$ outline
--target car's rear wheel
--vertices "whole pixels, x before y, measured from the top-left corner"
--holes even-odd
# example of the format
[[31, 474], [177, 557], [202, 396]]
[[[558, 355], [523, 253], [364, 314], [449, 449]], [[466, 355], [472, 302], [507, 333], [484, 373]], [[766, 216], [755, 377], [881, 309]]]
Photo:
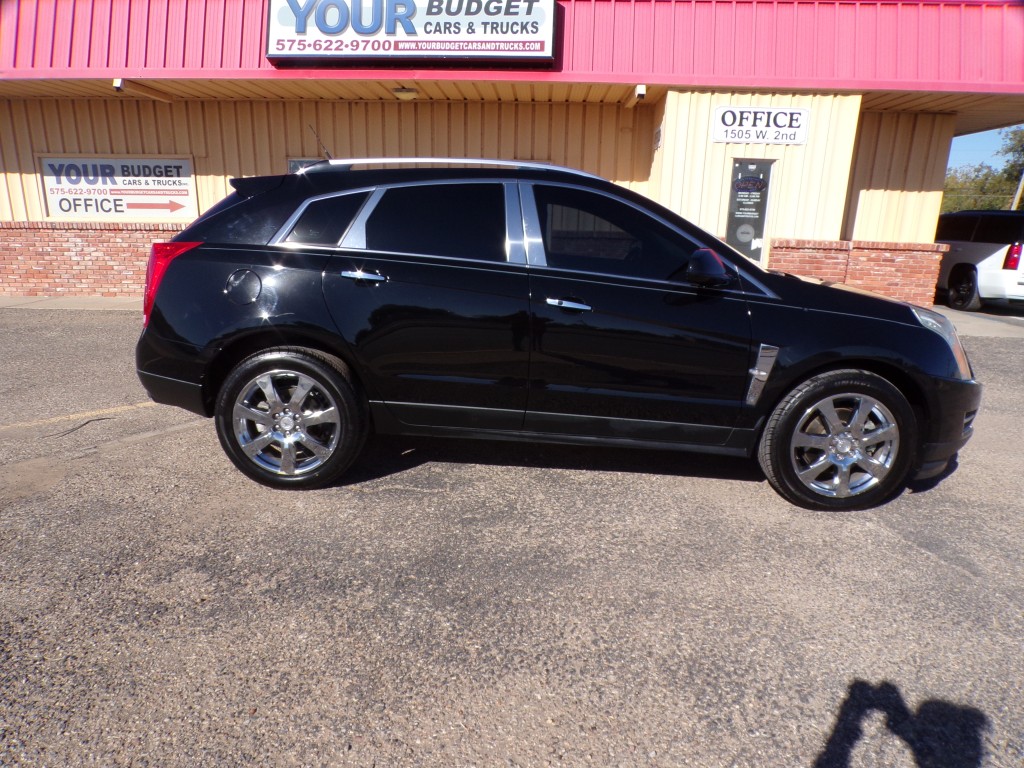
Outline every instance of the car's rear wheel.
[[974, 311], [981, 308], [982, 302], [978, 287], [978, 277], [976, 268], [971, 265], [962, 264], [953, 268], [949, 276], [947, 300], [948, 304], [951, 308], [966, 311]]
[[216, 404], [215, 421], [220, 442], [231, 461], [246, 475], [266, 485], [287, 488], [313, 488], [328, 485], [337, 480], [357, 458], [366, 438], [368, 427], [365, 402], [349, 375], [345, 364], [336, 358], [307, 349], [281, 348], [266, 351], [243, 361], [234, 368], [225, 381]]
[[888, 381], [870, 372], [858, 370], [839, 370], [815, 376], [797, 387], [784, 398], [770, 417], [760, 444], [759, 461], [771, 485], [790, 502], [811, 509], [840, 510], [864, 509], [883, 502], [903, 487], [912, 464], [917, 442], [917, 427], [915, 413], [901, 392]]

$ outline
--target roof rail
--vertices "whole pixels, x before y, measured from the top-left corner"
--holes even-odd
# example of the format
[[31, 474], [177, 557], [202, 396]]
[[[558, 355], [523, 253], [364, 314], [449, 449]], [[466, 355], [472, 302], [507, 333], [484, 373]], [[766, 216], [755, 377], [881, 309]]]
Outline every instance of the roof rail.
[[550, 163], [482, 158], [450, 158], [432, 157], [392, 158], [362, 158], [330, 159], [299, 169], [296, 174], [316, 173], [332, 170], [346, 171], [357, 165], [404, 165], [419, 164], [442, 165], [481, 165], [522, 170], [539, 170], [558, 171], [592, 179], [603, 180], [599, 176], [580, 170]]

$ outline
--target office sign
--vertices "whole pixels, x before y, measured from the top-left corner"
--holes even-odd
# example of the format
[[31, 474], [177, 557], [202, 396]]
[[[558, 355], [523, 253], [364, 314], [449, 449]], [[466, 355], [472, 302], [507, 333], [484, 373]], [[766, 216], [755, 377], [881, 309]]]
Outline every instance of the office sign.
[[269, 0], [267, 57], [276, 60], [299, 59], [343, 60], [382, 59], [436, 59], [551, 60], [553, 56], [554, 29], [556, 9], [554, 0]]
[[770, 108], [725, 106], [716, 108], [712, 132], [713, 141], [718, 143], [771, 144], [807, 144], [810, 110], [798, 108]]
[[40, 156], [45, 201], [49, 217], [58, 220], [82, 220], [102, 222], [161, 221], [191, 222], [199, 214], [191, 158], [178, 156], [125, 156], [107, 157], [85, 156]]
[[738, 159], [734, 161], [730, 182], [730, 198], [726, 242], [731, 246], [745, 255], [757, 261], [761, 261], [763, 254], [764, 227], [766, 218], [771, 172], [773, 160], [755, 159], [756, 160]]

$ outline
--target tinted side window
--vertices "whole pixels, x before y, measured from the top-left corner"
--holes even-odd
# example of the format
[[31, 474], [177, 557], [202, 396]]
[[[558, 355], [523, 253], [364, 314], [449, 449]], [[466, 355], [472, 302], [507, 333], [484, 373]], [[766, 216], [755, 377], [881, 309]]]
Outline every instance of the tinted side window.
[[660, 279], [671, 279], [682, 274], [692, 253], [698, 246], [668, 229], [655, 220], [620, 201], [584, 190], [538, 185], [534, 189], [543, 236], [547, 262], [552, 267], [609, 274]]
[[977, 216], [967, 215], [942, 215], [939, 219], [936, 235], [936, 240], [947, 241], [970, 241], [977, 221]]
[[506, 236], [503, 186], [498, 183], [434, 184], [388, 189], [366, 223], [366, 246], [368, 250], [412, 253], [493, 261], [506, 261]]
[[245, 200], [235, 205], [229, 205], [213, 215], [208, 215], [198, 220], [179, 237], [184, 240], [217, 243], [239, 243], [263, 245], [282, 227], [299, 203], [291, 196], [276, 194], [263, 194]]
[[1022, 228], [1024, 228], [1024, 215], [1018, 216], [1005, 215], [989, 216], [981, 215], [973, 240], [979, 242], [1001, 244], [1012, 244], [1022, 241]]
[[366, 192], [332, 197], [314, 201], [307, 206], [284, 241], [298, 243], [335, 246], [340, 242], [359, 209], [367, 197]]

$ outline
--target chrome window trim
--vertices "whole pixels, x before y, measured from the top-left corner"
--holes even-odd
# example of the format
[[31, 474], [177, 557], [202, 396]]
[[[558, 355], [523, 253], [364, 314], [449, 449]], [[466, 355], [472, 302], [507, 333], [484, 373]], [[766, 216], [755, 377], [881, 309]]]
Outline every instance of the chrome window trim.
[[522, 210], [517, 184], [509, 182], [503, 182], [505, 200], [506, 262], [523, 265], [527, 263], [527, 253]]
[[543, 235], [537, 213], [537, 207], [532, 184], [524, 183], [518, 183], [520, 196], [525, 240], [526, 257], [528, 264], [532, 266], [547, 266], [546, 257], [543, 241]]
[[353, 221], [346, 235], [340, 242], [340, 247], [344, 248], [362, 250], [366, 250], [366, 227], [368, 219], [384, 195], [385, 187], [376, 187], [372, 192]]

